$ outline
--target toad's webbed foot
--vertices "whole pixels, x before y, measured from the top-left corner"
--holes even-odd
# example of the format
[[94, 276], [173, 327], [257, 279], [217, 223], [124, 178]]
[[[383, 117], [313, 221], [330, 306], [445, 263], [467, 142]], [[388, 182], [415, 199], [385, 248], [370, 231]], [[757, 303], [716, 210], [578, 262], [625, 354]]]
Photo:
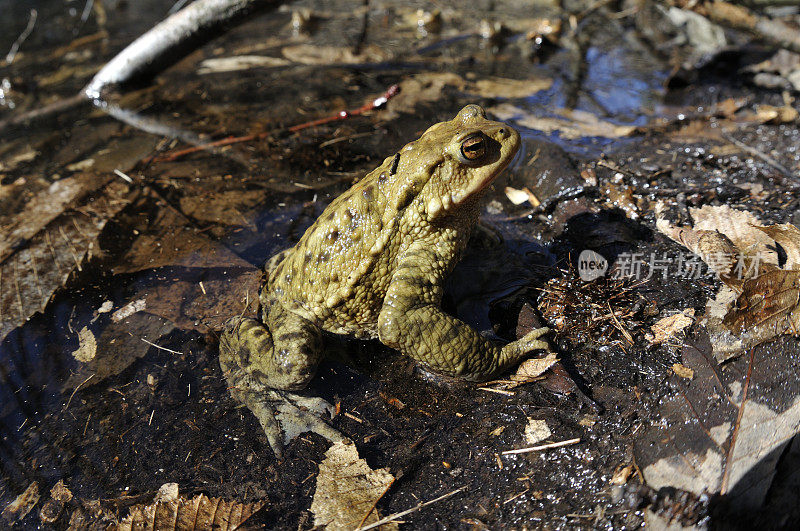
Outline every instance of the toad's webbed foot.
[[[276, 456], [281, 457], [283, 445], [301, 433], [311, 430], [332, 441], [342, 440], [344, 436], [328, 425], [333, 408], [329, 403], [320, 398], [300, 395], [289, 391], [302, 389], [313, 376], [321, 353], [321, 343], [320, 332], [313, 324], [285, 311], [277, 305], [268, 310], [267, 316], [276, 326], [277, 341], [273, 341], [273, 335], [266, 326], [254, 319], [236, 317], [228, 321], [220, 338], [220, 351], [219, 362], [228, 383], [230, 392], [234, 399], [248, 407], [259, 421]], [[293, 332], [280, 332], [288, 326]]]
[[273, 451], [279, 459], [282, 455], [283, 447], [298, 435], [305, 432], [314, 432], [334, 442], [347, 438], [326, 422], [333, 416], [334, 407], [322, 398], [305, 396], [290, 392], [266, 388], [262, 393], [251, 391], [236, 391], [232, 389], [231, 393], [237, 400], [247, 406], [259, 421]]

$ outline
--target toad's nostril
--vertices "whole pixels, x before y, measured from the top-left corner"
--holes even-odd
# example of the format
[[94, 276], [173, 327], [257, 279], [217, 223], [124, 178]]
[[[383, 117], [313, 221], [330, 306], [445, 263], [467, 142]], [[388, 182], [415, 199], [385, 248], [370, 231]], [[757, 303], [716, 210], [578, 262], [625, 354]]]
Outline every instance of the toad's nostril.
[[498, 132], [502, 138], [506, 138], [508, 136], [508, 132], [505, 128], [501, 128]]

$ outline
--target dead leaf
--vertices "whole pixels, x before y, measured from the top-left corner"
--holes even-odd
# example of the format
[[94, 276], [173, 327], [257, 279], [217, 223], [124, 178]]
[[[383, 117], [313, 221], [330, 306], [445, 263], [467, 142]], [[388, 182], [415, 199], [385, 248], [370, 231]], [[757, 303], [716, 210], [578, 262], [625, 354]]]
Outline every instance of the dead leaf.
[[516, 371], [511, 377], [512, 380], [523, 383], [531, 381], [540, 376], [559, 361], [557, 354], [550, 352], [545, 357], [528, 359], [522, 362], [519, 366]]
[[249, 215], [251, 210], [263, 204], [265, 193], [261, 190], [233, 190], [221, 192], [217, 191], [208, 194], [189, 196], [185, 196], [180, 199], [180, 209], [186, 215], [197, 220], [226, 225], [238, 225], [251, 226], [256, 229], [254, 216]]
[[111, 318], [113, 322], [118, 322], [137, 312], [144, 310], [146, 307], [146, 299], [141, 298], [132, 301], [126, 304], [121, 308], [112, 314]]
[[137, 360], [145, 355], [152, 346], [157, 343], [160, 338], [173, 330], [175, 326], [170, 322], [157, 316], [144, 312], [137, 312], [118, 322], [113, 321], [95, 335], [96, 341], [96, 354], [94, 358], [76, 367], [62, 387], [64, 391], [69, 393], [85, 382], [89, 385], [94, 385], [109, 377], [120, 373]]
[[714, 339], [714, 355], [721, 361], [732, 358], [746, 348], [771, 339], [782, 334], [797, 334], [800, 329], [800, 271], [793, 269], [779, 269], [776, 242], [787, 251], [786, 267], [797, 268], [800, 251], [800, 230], [789, 224], [765, 226], [751, 213], [724, 207], [705, 206], [701, 209], [689, 209], [695, 222], [694, 227], [675, 227], [663, 219], [657, 219], [656, 226], [663, 233], [700, 256], [709, 268], [717, 272], [725, 285], [714, 300], [709, 301], [702, 321]]
[[634, 188], [621, 182], [605, 181], [600, 188], [600, 193], [607, 198], [608, 202], [611, 206], [621, 209], [629, 219], [635, 220], [640, 217], [639, 210], [633, 195], [635, 190]]
[[531, 200], [532, 193], [526, 188], [521, 190], [506, 186], [504, 190], [506, 196], [512, 204], [517, 205], [527, 202]]
[[78, 335], [79, 345], [78, 349], [73, 352], [72, 355], [76, 360], [83, 363], [91, 361], [96, 355], [97, 346], [94, 334], [85, 326], [80, 331]]
[[694, 320], [695, 310], [692, 308], [688, 308], [679, 313], [665, 317], [656, 322], [651, 328], [652, 334], [652, 338], [648, 338], [651, 345], [659, 344], [676, 336], [692, 324]]
[[532, 446], [537, 444], [549, 438], [552, 434], [550, 429], [546, 422], [547, 421], [528, 418], [528, 422], [524, 431], [524, 437], [525, 443]]
[[24, 519], [31, 510], [38, 502], [40, 498], [38, 482], [33, 481], [26, 490], [16, 497], [0, 514], [0, 518], [10, 525], [17, 521]]
[[[35, 212], [31, 212], [32, 227], [18, 225], [17, 237], [25, 237], [26, 243], [19, 242], [7, 248], [6, 258], [0, 259], [0, 341], [12, 330], [24, 323], [31, 315], [44, 309], [54, 292], [66, 282], [74, 271], [82, 269], [84, 262], [91, 258], [92, 254], [99, 251], [97, 239], [107, 222], [130, 203], [133, 196], [124, 183], [114, 181], [84, 196], [82, 201], [71, 204], [72, 210], [53, 216], [48, 207], [43, 207], [42, 217], [53, 220], [45, 224], [40, 223]], [[62, 209], [69, 201], [76, 202], [84, 189], [79, 187], [77, 193], [75, 189], [66, 194], [70, 199], [66, 202], [59, 201]]]
[[179, 484], [172, 482], [161, 485], [158, 490], [153, 500], [153, 503], [166, 502], [170, 502], [179, 499]]
[[[34, 160], [39, 154], [39, 152], [27, 146], [21, 146], [23, 147], [22, 151], [17, 152], [16, 154], [5, 157], [6, 160], [0, 161], [0, 171], [12, 171], [20, 164]], [[0, 198], [2, 198], [1, 194]]]
[[610, 483], [613, 485], [624, 485], [628, 480], [633, 473], [634, 469], [633, 465], [626, 465], [626, 466], [617, 468], [611, 478]]
[[154, 269], [167, 266], [190, 268], [211, 268], [215, 267], [252, 269], [252, 265], [219, 243], [211, 239], [188, 224], [184, 218], [170, 209], [163, 209], [148, 231], [139, 236], [124, 256], [113, 269], [114, 274], [132, 273], [148, 269]]
[[[23, 208], [16, 208], [8, 201], [1, 202], [0, 217], [0, 263], [4, 262], [13, 252], [41, 231], [56, 218], [64, 213], [65, 209], [77, 204], [86, 196], [106, 185], [111, 178], [90, 174], [84, 174], [61, 179], [37, 190], [32, 197], [20, 205]], [[39, 183], [25, 186], [28, 190], [20, 190], [21, 193], [27, 195], [31, 193], [30, 189], [40, 187]], [[9, 200], [17, 199], [12, 196]]]
[[138, 505], [131, 507], [129, 515], [121, 521], [117, 527], [117, 531], [131, 531], [135, 529], [149, 529], [185, 531], [213, 529], [223, 531], [233, 531], [245, 522], [249, 517], [263, 506], [264, 502], [243, 503], [215, 498], [210, 498], [201, 494], [190, 499], [183, 497], [155, 502], [149, 505]]
[[259, 68], [282, 67], [291, 64], [290, 60], [276, 57], [249, 55], [240, 55], [242, 56], [224, 57], [206, 59], [200, 63], [197, 73], [201, 75], [219, 73], [224, 73]]
[[753, 343], [760, 343], [781, 334], [800, 334], [800, 271], [773, 270], [745, 281], [742, 291], [735, 303], [723, 320], [723, 324], [737, 336], [749, 338]]
[[440, 72], [429, 72], [415, 75], [402, 80], [399, 84], [400, 92], [387, 102], [384, 113], [387, 119], [391, 119], [404, 112], [412, 112], [418, 104], [438, 101], [441, 97], [442, 91], [448, 86], [460, 89], [464, 87], [466, 82], [462, 77], [454, 73]]
[[685, 345], [681, 355], [681, 364], [695, 374], [693, 379], [671, 378], [671, 386], [676, 392], [664, 399], [659, 409], [662, 422], [651, 422], [635, 442], [636, 461], [642, 471], [644, 481], [652, 488], [672, 487], [689, 491], [699, 495], [724, 494], [730, 502], [748, 510], [761, 506], [775, 475], [775, 468], [784, 448], [800, 430], [800, 397], [795, 386], [785, 384], [797, 380], [800, 374], [796, 359], [796, 340], [784, 337], [768, 345], [751, 348], [749, 355], [730, 361], [721, 370], [712, 354], [712, 347], [708, 335], [701, 335], [699, 341]]
[[235, 315], [253, 316], [256, 309], [262, 275], [261, 271], [252, 266], [246, 269], [239, 268], [223, 269], [197, 270], [183, 273], [181, 280], [165, 283], [161, 282], [143, 292], [138, 293], [137, 297], [145, 295], [148, 312], [169, 320], [182, 329], [206, 332], [210, 330], [220, 330], [226, 320]]
[[[316, 487], [311, 506], [315, 526], [323, 526], [329, 530], [350, 530], [377, 522], [380, 518], [378, 511], [373, 507], [394, 481], [394, 477], [385, 469], [371, 470], [364, 459], [359, 458], [357, 449], [351, 441], [341, 441], [334, 443], [326, 453], [325, 458], [320, 464]], [[398, 529], [397, 523], [390, 523], [382, 527], [386, 529]]]
[[487, 98], [521, 98], [528, 97], [540, 91], [550, 89], [552, 85], [552, 79], [544, 78], [538, 78], [522, 80], [494, 77], [491, 77], [478, 80], [466, 87], [466, 92]]
[[769, 105], [758, 105], [755, 114], [756, 119], [761, 123], [768, 123], [777, 125], [796, 122], [800, 113], [792, 106], [786, 105], [778, 107]]
[[675, 374], [681, 378], [692, 379], [694, 375], [694, 371], [691, 369], [679, 363], [672, 364], [672, 369]]
[[774, 241], [759, 228], [765, 226], [752, 212], [734, 209], [726, 205], [716, 206], [706, 205], [699, 209], [690, 207], [690, 214], [693, 220], [695, 230], [718, 232], [724, 234], [738, 250], [749, 253], [758, 253], [762, 261], [774, 265], [778, 265], [778, 257], [774, 249]]
[[469, 81], [454, 73], [446, 72], [426, 72], [406, 78], [399, 84], [401, 92], [387, 103], [385, 114], [387, 119], [396, 116], [401, 112], [412, 112], [417, 104], [428, 102], [434, 102], [440, 100], [442, 91], [447, 87], [451, 87], [462, 92], [488, 98], [507, 98], [526, 97], [540, 91], [549, 89], [552, 85], [552, 79], [544, 78], [534, 78], [523, 80], [495, 77], [491, 77], [473, 81]]
[[616, 124], [602, 120], [595, 115], [586, 111], [561, 109], [557, 111], [560, 116], [537, 116], [524, 109], [515, 106], [509, 103], [503, 103], [487, 109], [501, 121], [512, 122], [523, 127], [548, 133], [558, 133], [562, 138], [573, 139], [588, 137], [596, 137], [615, 138], [627, 136], [636, 131], [636, 126]]
[[359, 54], [353, 54], [353, 47], [341, 46], [319, 46], [307, 44], [301, 44], [283, 47], [282, 55], [292, 62], [309, 65], [361, 64], [383, 62], [390, 58], [389, 54], [377, 46], [373, 45], [362, 46]]
[[767, 226], [757, 226], [756, 228], [767, 235], [781, 246], [786, 254], [786, 261], [783, 268], [790, 270], [796, 270], [800, 269], [800, 230], [795, 225], [789, 224], [779, 224]]

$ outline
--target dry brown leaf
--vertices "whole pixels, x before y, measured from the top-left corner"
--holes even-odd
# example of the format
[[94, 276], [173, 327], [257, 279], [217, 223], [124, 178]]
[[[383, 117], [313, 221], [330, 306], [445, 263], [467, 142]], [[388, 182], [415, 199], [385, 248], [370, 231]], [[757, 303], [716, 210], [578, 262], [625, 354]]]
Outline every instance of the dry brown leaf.
[[259, 68], [282, 67], [292, 63], [286, 59], [275, 57], [251, 55], [242, 55], [240, 56], [213, 58], [207, 59], [201, 62], [198, 69], [198, 74], [202, 75], [206, 74], [223, 73]]
[[144, 356], [159, 339], [173, 330], [175, 325], [161, 317], [144, 312], [137, 312], [118, 322], [111, 322], [103, 329], [95, 334], [96, 342], [96, 354], [93, 359], [77, 366], [72, 372], [62, 388], [66, 392], [70, 392], [82, 385], [94, 385], [109, 377], [120, 373], [138, 359]]
[[387, 119], [393, 118], [404, 112], [412, 112], [416, 106], [421, 103], [438, 101], [441, 97], [442, 91], [448, 86], [460, 89], [464, 87], [466, 82], [462, 77], [454, 73], [439, 72], [430, 72], [414, 75], [402, 80], [399, 84], [400, 90], [399, 94], [390, 99], [386, 106], [384, 113]]
[[726, 205], [716, 206], [706, 205], [699, 209], [690, 207], [690, 214], [693, 220], [695, 230], [720, 232], [728, 238], [738, 250], [749, 253], [758, 253], [767, 264], [778, 265], [778, 254], [773, 250], [774, 244], [771, 238], [758, 228], [763, 227], [763, 223], [751, 212], [734, 209]]
[[527, 188], [523, 189], [516, 189], [507, 185], [504, 190], [507, 197], [512, 204], [517, 205], [527, 202], [531, 200], [532, 193]]
[[[718, 361], [730, 360], [744, 349], [784, 334], [800, 334], [800, 269], [778, 269], [778, 255], [775, 250], [776, 242], [787, 251], [787, 267], [796, 268], [800, 251], [800, 230], [789, 224], [764, 226], [750, 213], [723, 207], [707, 207], [692, 209], [691, 213], [696, 222], [694, 228], [673, 226], [663, 219], [658, 219], [656, 225], [660, 231], [700, 256], [712, 270], [717, 271], [726, 286], [719, 292], [715, 300], [709, 300], [703, 320], [713, 340], [713, 352]], [[709, 260], [715, 254], [731, 257], [728, 263]]]
[[[9, 253], [0, 263], [0, 341], [12, 330], [22, 324], [33, 314], [44, 309], [53, 293], [65, 283], [74, 270], [80, 270], [93, 253], [98, 251], [97, 238], [108, 221], [130, 202], [133, 197], [124, 183], [113, 181], [104, 187], [84, 196], [82, 202], [74, 203], [82, 192], [69, 192], [71, 210], [58, 215], [45, 225], [33, 220], [34, 229], [17, 232], [18, 236], [24, 233], [27, 243]], [[51, 218], [50, 212], [46, 207], [43, 214], [44, 218]], [[58, 202], [64, 207], [66, 203]]]
[[540, 91], [550, 89], [552, 85], [552, 79], [544, 78], [539, 78], [524, 80], [494, 77], [481, 79], [469, 84], [465, 89], [466, 92], [487, 98], [521, 98], [530, 96]]
[[474, 81], [469, 81], [454, 73], [442, 72], [426, 72], [409, 77], [400, 82], [400, 93], [388, 102], [385, 113], [387, 119], [396, 116], [401, 112], [412, 112], [417, 104], [427, 102], [434, 102], [440, 100], [442, 91], [448, 86], [460, 91], [482, 97], [493, 98], [512, 98], [529, 96], [539, 91], [549, 89], [553, 80], [545, 78], [536, 78], [525, 80], [519, 80], [507, 78], [492, 77]]
[[222, 192], [217, 191], [203, 195], [185, 196], [180, 199], [180, 208], [183, 213], [197, 220], [219, 224], [252, 226], [255, 230], [255, 221], [252, 216], [244, 217], [249, 211], [262, 205], [265, 197], [264, 190], [234, 190]]
[[519, 366], [516, 371], [511, 377], [511, 379], [520, 382], [530, 381], [540, 376], [551, 367], [559, 361], [557, 354], [550, 352], [545, 357], [528, 359], [522, 362]]
[[777, 242], [784, 250], [786, 254], [786, 261], [783, 269], [796, 270], [800, 269], [800, 229], [791, 224], [776, 224], [778, 225], [763, 226], [755, 227]]
[[190, 268], [211, 268], [215, 267], [252, 269], [252, 265], [219, 243], [212, 240], [187, 223], [185, 219], [170, 209], [163, 209], [148, 231], [139, 236], [128, 251], [113, 269], [115, 274], [130, 273], [167, 266]]
[[171, 321], [179, 328], [204, 332], [221, 329], [225, 321], [235, 315], [253, 316], [257, 303], [261, 278], [261, 271], [252, 266], [246, 269], [236, 268], [199, 272], [197, 278], [205, 277], [205, 281], [188, 278], [168, 283], [161, 283], [136, 296], [145, 296], [147, 311]]
[[[24, 204], [22, 210], [15, 207], [7, 201], [0, 203], [0, 256], [0, 263], [4, 262], [24, 242], [32, 238], [57, 217], [63, 214], [66, 209], [75, 205], [85, 196], [103, 187], [111, 178], [90, 174], [84, 174], [74, 177], [70, 177], [59, 180], [40, 190]], [[30, 188], [39, 183], [31, 185], [26, 181], [18, 192], [19, 195], [30, 193], [23, 188]], [[9, 201], [17, 198], [10, 197]]]
[[528, 422], [524, 431], [524, 440], [527, 445], [535, 445], [551, 437], [552, 433], [546, 422], [547, 421], [528, 418]]
[[85, 326], [80, 331], [78, 335], [79, 347], [72, 354], [73, 358], [82, 363], [91, 361], [96, 356], [97, 344], [93, 332], [89, 328]]
[[678, 376], [682, 378], [691, 379], [694, 377], [694, 371], [691, 369], [679, 363], [673, 363], [672, 368], [673, 372]]
[[688, 308], [679, 313], [663, 318], [652, 325], [651, 329], [653, 336], [649, 340], [651, 345], [659, 344], [676, 336], [692, 324], [694, 320], [695, 310], [692, 308]]
[[[359, 458], [357, 449], [351, 441], [341, 441], [334, 443], [326, 453], [325, 458], [320, 464], [316, 487], [310, 511], [314, 514], [314, 526], [323, 526], [329, 530], [350, 530], [377, 522], [381, 517], [374, 508], [376, 503], [394, 481], [394, 477], [385, 469], [371, 470], [364, 459]], [[399, 529], [396, 523], [385, 524], [381, 529]]]
[[611, 206], [616, 207], [623, 211], [629, 219], [637, 220], [640, 216], [639, 211], [634, 195], [634, 188], [628, 185], [618, 182], [605, 181], [600, 188], [600, 193], [606, 197]]
[[142, 505], [132, 506], [129, 515], [116, 527], [117, 531], [131, 531], [135, 529], [156, 529], [160, 531], [178, 530], [184, 531], [212, 529], [222, 531], [233, 531], [263, 506], [265, 502], [242, 503], [215, 498], [210, 498], [201, 494], [190, 499], [183, 497], [156, 502], [146, 506]]
[[118, 322], [137, 312], [144, 310], [146, 307], [146, 299], [142, 298], [131, 301], [112, 314], [111, 318], [113, 322]]
[[733, 289], [741, 290], [741, 280], [754, 277], [765, 270], [773, 269], [778, 263], [778, 256], [774, 248], [774, 240], [762, 230], [763, 224], [752, 213], [733, 209], [725, 205], [721, 206], [707, 205], [699, 209], [689, 208], [694, 222], [694, 227], [676, 227], [661, 217], [655, 222], [658, 230], [674, 241], [678, 242], [697, 255]]
[[680, 364], [693, 372], [692, 380], [680, 378], [674, 383], [678, 392], [666, 397], [659, 404], [657, 421], [648, 423], [634, 441], [635, 460], [647, 485], [657, 490], [667, 486], [689, 491], [699, 495], [720, 495], [747, 511], [760, 508], [774, 483], [781, 458], [800, 430], [800, 398], [797, 387], [786, 383], [797, 381], [799, 367], [796, 362], [797, 346], [794, 339], [780, 338], [768, 346], [750, 348], [748, 355], [729, 361], [723, 370], [712, 354], [712, 340], [701, 332], [696, 341], [688, 339], [681, 353]]
[[800, 271], [775, 270], [764, 273], [753, 279], [749, 279], [744, 282], [742, 292], [737, 299], [735, 305], [723, 319], [723, 324], [737, 336], [746, 337], [757, 344], [784, 333], [797, 335], [800, 331]]
[[390, 55], [379, 47], [374, 45], [362, 46], [359, 54], [354, 54], [352, 47], [340, 46], [318, 46], [307, 44], [301, 44], [283, 47], [282, 53], [288, 60], [298, 63], [312, 65], [357, 64], [382, 62], [388, 60]]
[[786, 105], [778, 107], [769, 105], [758, 105], [756, 110], [755, 117], [756, 121], [763, 123], [777, 124], [776, 125], [796, 122], [800, 113], [792, 106]]
[[633, 473], [634, 469], [633, 465], [627, 465], [622, 467], [617, 468], [612, 476], [610, 483], [614, 485], [623, 485], [627, 482], [629, 478]]
[[602, 120], [595, 115], [585, 111], [575, 110], [571, 111], [564, 109], [557, 112], [562, 116], [537, 116], [524, 109], [520, 108], [508, 103], [503, 103], [487, 109], [502, 121], [513, 122], [523, 127], [548, 133], [558, 132], [562, 138], [573, 139], [585, 137], [598, 137], [615, 138], [627, 136], [636, 131], [636, 126], [621, 125]]
[[14, 522], [23, 519], [38, 502], [40, 498], [38, 482], [34, 481], [29, 485], [27, 489], [15, 498], [0, 514], [0, 518], [5, 522], [10, 525]]

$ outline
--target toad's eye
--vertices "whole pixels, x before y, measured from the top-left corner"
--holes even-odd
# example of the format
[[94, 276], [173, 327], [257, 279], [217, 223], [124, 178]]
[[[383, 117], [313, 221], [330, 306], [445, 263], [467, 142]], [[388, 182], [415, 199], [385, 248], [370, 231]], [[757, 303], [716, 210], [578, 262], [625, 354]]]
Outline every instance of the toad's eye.
[[479, 160], [485, 155], [487, 148], [487, 141], [483, 134], [478, 133], [468, 137], [462, 142], [460, 150], [462, 157], [467, 161], [473, 162]]

